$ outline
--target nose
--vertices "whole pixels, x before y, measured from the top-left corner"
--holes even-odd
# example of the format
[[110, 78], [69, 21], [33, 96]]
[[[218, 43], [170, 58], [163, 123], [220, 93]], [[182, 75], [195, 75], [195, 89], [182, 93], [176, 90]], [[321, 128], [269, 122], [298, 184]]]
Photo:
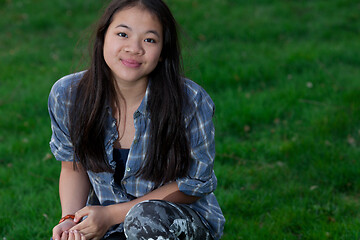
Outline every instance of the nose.
[[132, 39], [130, 42], [130, 39], [127, 43], [127, 44], [124, 49], [127, 52], [136, 55], [142, 55], [146, 52], [145, 51], [142, 45], [142, 41], [137, 39]]

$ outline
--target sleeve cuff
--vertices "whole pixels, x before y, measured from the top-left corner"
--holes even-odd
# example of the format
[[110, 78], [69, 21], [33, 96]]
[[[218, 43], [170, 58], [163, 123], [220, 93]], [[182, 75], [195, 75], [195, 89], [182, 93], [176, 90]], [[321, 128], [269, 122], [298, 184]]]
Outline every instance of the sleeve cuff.
[[209, 194], [215, 190], [217, 185], [217, 181], [216, 177], [214, 173], [213, 172], [211, 178], [205, 181], [199, 180], [200, 179], [182, 178], [177, 180], [178, 187], [180, 191], [187, 195], [201, 197], [205, 196]]

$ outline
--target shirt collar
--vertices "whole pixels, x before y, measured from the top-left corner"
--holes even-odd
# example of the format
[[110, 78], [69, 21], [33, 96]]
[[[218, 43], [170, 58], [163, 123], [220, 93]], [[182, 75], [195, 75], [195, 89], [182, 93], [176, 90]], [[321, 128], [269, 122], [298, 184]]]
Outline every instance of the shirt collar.
[[[139, 115], [147, 116], [147, 118], [149, 114], [147, 110], [148, 98], [149, 98], [150, 90], [151, 80], [149, 79], [145, 94], [143, 99], [140, 105], [136, 111], [135, 112], [133, 117], [135, 118], [139, 117]], [[110, 115], [112, 116], [112, 109], [109, 103], [107, 102], [105, 107]]]
[[149, 77], [149, 79], [146, 91], [143, 99], [140, 105], [137, 110], [134, 114], [134, 118], [138, 117], [139, 114], [141, 114], [145, 116], [149, 115], [148, 114], [147, 108], [148, 100], [150, 92], [151, 79]]

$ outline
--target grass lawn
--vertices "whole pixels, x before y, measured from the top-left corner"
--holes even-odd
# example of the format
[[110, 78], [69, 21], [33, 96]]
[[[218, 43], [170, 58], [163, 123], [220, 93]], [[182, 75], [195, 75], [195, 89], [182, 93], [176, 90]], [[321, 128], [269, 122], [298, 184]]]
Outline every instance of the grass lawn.
[[[167, 0], [182, 29], [186, 75], [202, 85], [212, 97], [217, 107], [215, 116], [217, 153], [215, 169], [218, 179], [216, 194], [227, 220], [223, 239], [360, 239], [360, 233], [360, 72], [360, 2], [355, 0], [280, 1], [258, 0], [251, 1], [235, 0]], [[58, 196], [58, 179], [60, 164], [51, 156], [48, 143], [51, 133], [47, 107], [47, 97], [53, 83], [62, 76], [86, 67], [87, 40], [101, 8], [100, 0], [61, 0], [0, 0], [0, 235], [0, 239], [48, 239], [61, 214]]]

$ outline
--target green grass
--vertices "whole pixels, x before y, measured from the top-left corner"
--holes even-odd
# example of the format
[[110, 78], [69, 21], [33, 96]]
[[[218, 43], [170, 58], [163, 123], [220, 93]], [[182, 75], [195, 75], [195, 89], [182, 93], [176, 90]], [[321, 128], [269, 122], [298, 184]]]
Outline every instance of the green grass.
[[[227, 220], [223, 239], [360, 239], [360, 233], [360, 111], [359, 107], [360, 89], [360, 2], [355, 0], [281, 1], [256, 0], [252, 1], [232, 0], [174, 0], [168, 2], [182, 28], [185, 64], [187, 76], [199, 83], [210, 93], [216, 105], [215, 115], [217, 154], [215, 169], [218, 179], [216, 194]], [[92, 25], [99, 14], [100, 1], [62, 0], [45, 1], [13, 0], [0, 0], [0, 152], [0, 239], [48, 239], [60, 215], [57, 184], [60, 167], [51, 155], [48, 144], [51, 133], [47, 107], [47, 97], [53, 83], [62, 76], [82, 69], [86, 62], [87, 41]]]

